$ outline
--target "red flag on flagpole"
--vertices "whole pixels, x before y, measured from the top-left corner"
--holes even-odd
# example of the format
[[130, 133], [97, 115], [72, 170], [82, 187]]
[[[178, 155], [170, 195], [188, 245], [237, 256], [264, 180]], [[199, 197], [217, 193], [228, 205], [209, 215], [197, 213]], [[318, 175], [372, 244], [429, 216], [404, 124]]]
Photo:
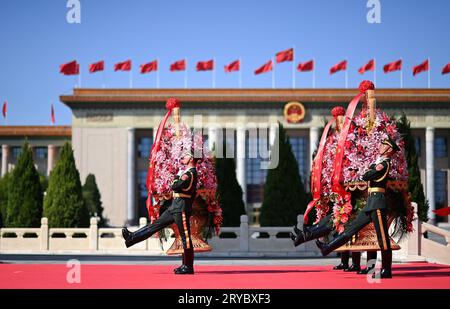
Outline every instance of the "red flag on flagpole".
[[170, 65], [170, 70], [171, 72], [178, 71], [185, 71], [186, 69], [186, 60], [184, 59], [185, 60], [180, 60], [175, 62]]
[[401, 70], [402, 68], [402, 61], [401, 59], [387, 64], [383, 67], [385, 73]]
[[209, 71], [214, 69], [214, 60], [211, 60], [207, 61], [201, 61], [197, 63], [196, 68], [197, 71]]
[[450, 63], [449, 63], [443, 67], [442, 71], [442, 75], [450, 73]]
[[79, 73], [79, 65], [75, 59], [74, 61], [73, 61], [60, 65], [60, 73], [64, 75], [78, 75]]
[[89, 65], [89, 71], [90, 73], [94, 73], [99, 71], [103, 71], [104, 69], [104, 61], [98, 61], [100, 62], [93, 63]]
[[157, 60], [154, 60], [154, 61], [144, 64], [140, 65], [140, 70], [141, 74], [149, 73], [150, 72], [159, 70], [158, 69], [158, 64]]
[[314, 70], [314, 60], [311, 60], [303, 63], [299, 63], [297, 67], [297, 70], [301, 72], [305, 72]]
[[347, 60], [345, 60], [338, 63], [332, 67], [330, 69], [330, 74], [333, 74], [337, 72], [342, 70], [346, 70], [347, 68]]
[[277, 53], [276, 56], [276, 63], [281, 63], [287, 61], [293, 61], [294, 53], [293, 47], [289, 49], [285, 50]]
[[273, 63], [271, 59], [270, 61], [266, 63], [256, 70], [255, 70], [254, 74], [256, 75], [272, 71], [273, 67]]
[[239, 71], [240, 69], [240, 60], [236, 60], [225, 66], [225, 72], [228, 73], [235, 71]]
[[116, 63], [114, 67], [114, 71], [129, 71], [131, 70], [132, 62], [131, 60], [127, 60], [127, 61]]
[[438, 216], [442, 216], [444, 217], [450, 215], [450, 207], [444, 207], [446, 208], [442, 208], [435, 210], [432, 211], [438, 215]]
[[8, 102], [4, 101], [2, 109], [2, 113], [4, 118], [6, 118], [7, 114], [7, 103]]
[[430, 70], [429, 69], [429, 61], [427, 58], [427, 60], [420, 64], [414, 67], [413, 68], [413, 76], [414, 76], [422, 72]]
[[54, 126], [55, 122], [55, 116], [53, 104], [51, 104], [51, 122]]
[[359, 68], [358, 72], [361, 74], [363, 74], [367, 71], [374, 71], [375, 69], [375, 62], [373, 58], [372, 60], [371, 60], [366, 64], [360, 68]]

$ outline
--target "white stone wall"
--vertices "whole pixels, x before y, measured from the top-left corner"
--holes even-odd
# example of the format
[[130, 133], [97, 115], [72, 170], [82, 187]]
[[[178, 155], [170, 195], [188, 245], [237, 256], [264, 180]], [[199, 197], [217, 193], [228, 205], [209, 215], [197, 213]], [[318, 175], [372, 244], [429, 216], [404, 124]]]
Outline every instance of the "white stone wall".
[[73, 127], [72, 132], [72, 139], [75, 159], [78, 170], [79, 168], [82, 184], [89, 173], [94, 174], [100, 191], [104, 209], [104, 216], [109, 220], [108, 223], [112, 226], [124, 226], [127, 216], [127, 128], [93, 128]]

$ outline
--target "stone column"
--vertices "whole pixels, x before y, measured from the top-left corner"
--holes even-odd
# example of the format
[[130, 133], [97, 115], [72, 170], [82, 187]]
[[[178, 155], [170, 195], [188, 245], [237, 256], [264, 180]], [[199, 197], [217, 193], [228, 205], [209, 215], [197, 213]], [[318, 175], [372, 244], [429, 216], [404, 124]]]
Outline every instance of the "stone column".
[[213, 151], [213, 148], [217, 156], [218, 145], [217, 130], [219, 130], [215, 127], [208, 127], [208, 147], [210, 151]]
[[127, 193], [128, 191], [127, 200], [127, 218], [128, 224], [133, 224], [136, 214], [136, 194], [135, 196], [136, 188], [136, 183], [135, 162], [136, 158], [135, 151], [135, 128], [128, 128], [127, 159]]
[[435, 220], [435, 215], [433, 211], [435, 208], [435, 202], [434, 171], [434, 127], [427, 127], [426, 130], [426, 184], [427, 182], [426, 189], [426, 197], [429, 203], [429, 209], [428, 216], [433, 224]]
[[276, 140], [279, 133], [278, 130], [278, 125], [277, 123], [275, 124], [271, 124], [269, 128], [269, 139], [270, 147], [272, 147], [274, 145], [275, 141]]
[[245, 159], [246, 155], [245, 151], [246, 141], [246, 132], [245, 127], [241, 126], [237, 128], [236, 137], [236, 150], [237, 154], [236, 163], [236, 167], [237, 179], [243, 191], [243, 199], [245, 204], [247, 203], [246, 194], [247, 194], [246, 189], [246, 178]]
[[48, 152], [47, 157], [48, 155], [47, 162], [47, 176], [49, 176], [55, 164], [57, 155], [57, 147], [54, 145], [48, 145]]
[[309, 157], [310, 167], [312, 167], [312, 164], [313, 160], [312, 156], [317, 147], [319, 140], [319, 128], [317, 127], [311, 127], [310, 129], [309, 136], [309, 140], [310, 150]]
[[3, 177], [8, 171], [8, 166], [10, 154], [10, 149], [9, 145], [2, 145], [2, 165], [1, 176]]

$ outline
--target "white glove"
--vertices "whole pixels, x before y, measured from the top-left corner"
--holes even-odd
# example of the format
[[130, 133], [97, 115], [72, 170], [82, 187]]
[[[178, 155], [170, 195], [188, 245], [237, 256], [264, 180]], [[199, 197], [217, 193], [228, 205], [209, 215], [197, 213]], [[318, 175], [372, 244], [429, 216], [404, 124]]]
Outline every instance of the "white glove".
[[179, 172], [177, 174], [178, 177], [180, 177], [184, 174], [184, 170], [179, 170]]

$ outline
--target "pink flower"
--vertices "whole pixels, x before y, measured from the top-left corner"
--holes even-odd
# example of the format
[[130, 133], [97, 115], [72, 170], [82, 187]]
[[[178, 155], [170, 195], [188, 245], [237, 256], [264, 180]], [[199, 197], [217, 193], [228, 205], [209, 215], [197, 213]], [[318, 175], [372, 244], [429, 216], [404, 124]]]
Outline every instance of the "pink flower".
[[344, 231], [344, 226], [342, 225], [338, 225], [336, 229], [339, 234], [342, 234]]

